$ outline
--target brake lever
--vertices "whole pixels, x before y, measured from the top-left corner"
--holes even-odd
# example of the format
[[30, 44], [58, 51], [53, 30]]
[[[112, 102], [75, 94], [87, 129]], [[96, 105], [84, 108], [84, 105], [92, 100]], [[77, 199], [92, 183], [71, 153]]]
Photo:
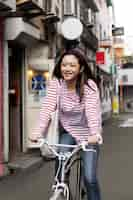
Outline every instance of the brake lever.
[[81, 148], [82, 146], [83, 151], [86, 151], [86, 146], [89, 144], [87, 143], [89, 142], [85, 141], [81, 143]]
[[96, 152], [96, 150], [91, 148], [87, 148], [88, 142], [86, 141], [82, 142], [81, 144], [83, 151], [85, 151], [88, 152], [86, 151]]

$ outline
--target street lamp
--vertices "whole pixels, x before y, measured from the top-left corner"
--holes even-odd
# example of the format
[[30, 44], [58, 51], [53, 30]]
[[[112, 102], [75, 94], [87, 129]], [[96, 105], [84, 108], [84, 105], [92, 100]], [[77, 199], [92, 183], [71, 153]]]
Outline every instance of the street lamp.
[[61, 30], [62, 34], [64, 37], [65, 38], [68, 40], [74, 40], [78, 38], [79, 38], [83, 31], [83, 26], [81, 22], [78, 18], [74, 17], [69, 17], [65, 19], [61, 26]]
[[65, 42], [65, 48], [67, 49], [77, 46], [77, 45], [79, 42], [78, 40], [81, 35], [83, 31], [83, 25], [79, 19], [75, 17], [69, 16], [71, 17], [67, 17], [63, 22], [61, 26], [61, 31], [63, 38], [64, 36]]

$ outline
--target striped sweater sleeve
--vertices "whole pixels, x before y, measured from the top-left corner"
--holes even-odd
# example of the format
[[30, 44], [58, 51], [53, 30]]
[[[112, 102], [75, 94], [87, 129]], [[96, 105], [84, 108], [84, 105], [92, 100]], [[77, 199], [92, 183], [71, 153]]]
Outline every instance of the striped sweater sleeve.
[[34, 130], [33, 133], [33, 135], [44, 136], [47, 130], [49, 122], [50, 122], [52, 112], [54, 112], [56, 108], [57, 94], [57, 87], [58, 89], [57, 80], [55, 79], [51, 80], [50, 80], [47, 85], [47, 93], [45, 97], [43, 98], [41, 106], [39, 118], [37, 126]]
[[102, 137], [101, 133], [102, 133], [101, 110], [101, 106], [99, 94], [99, 91], [94, 81], [90, 80], [88, 82], [89, 86], [85, 86], [85, 111], [87, 119], [89, 130], [89, 135], [98, 135], [101, 139], [101, 144], [102, 142]]

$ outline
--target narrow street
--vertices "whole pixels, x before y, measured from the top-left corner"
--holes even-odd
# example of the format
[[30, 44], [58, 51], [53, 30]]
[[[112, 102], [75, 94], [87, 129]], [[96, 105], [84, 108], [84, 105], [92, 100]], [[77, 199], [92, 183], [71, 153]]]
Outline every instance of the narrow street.
[[[101, 200], [133, 200], [132, 178], [133, 164], [133, 50], [133, 29], [130, 23], [132, 16], [133, 1], [117, 0], [25, 0], [0, 0], [0, 114], [0, 200], [49, 200], [52, 192], [51, 188], [54, 178], [55, 160], [47, 161], [42, 159], [39, 149], [39, 144], [31, 140], [44, 133], [48, 133], [50, 129], [56, 130], [53, 121], [61, 124], [61, 128], [82, 139], [83, 135], [89, 132], [92, 134], [97, 132], [97, 129], [101, 122], [100, 117], [101, 112], [103, 123], [103, 144], [100, 149], [101, 151], [99, 160], [98, 173], [102, 196]], [[70, 187], [74, 197], [77, 199], [79, 187], [75, 184], [78, 179], [77, 176], [78, 171], [75, 162], [70, 174], [71, 178]], [[99, 138], [92, 137], [90, 140], [96, 139], [100, 141]], [[51, 140], [55, 137], [51, 134]], [[112, 113], [115, 114], [109, 119]], [[93, 80], [97, 85], [97, 89]], [[57, 116], [58, 111], [60, 115]]]
[[[127, 123], [127, 126], [121, 127], [123, 123], [124, 124], [132, 119], [132, 115], [122, 115], [119, 117], [114, 117], [111, 121], [105, 122], [104, 127], [104, 144], [101, 149], [101, 152], [99, 172], [101, 186], [103, 199], [102, 200], [133, 200], [132, 179], [133, 160], [132, 157], [133, 147], [132, 143], [133, 139], [133, 127]], [[19, 174], [13, 175], [4, 179], [0, 181], [0, 192], [1, 200], [34, 200], [38, 199], [39, 200], [43, 199], [47, 200], [50, 193], [50, 187], [52, 179], [54, 173], [53, 166], [54, 168], [53, 162], [45, 162], [43, 166], [33, 171], [28, 171], [23, 174]]]
[[133, 118], [133, 117], [132, 113], [131, 115], [123, 115], [119, 118], [115, 117], [110, 124], [110, 121], [105, 123], [104, 128], [104, 144], [102, 148], [102, 151], [100, 163], [100, 176], [103, 194], [103, 200], [107, 200], [105, 199], [112, 200], [133, 200], [132, 179], [133, 160], [132, 157], [133, 147], [132, 143], [133, 139], [133, 124], [132, 122], [132, 127], [127, 123], [127, 127], [125, 124], [125, 127], [121, 127], [121, 126]]

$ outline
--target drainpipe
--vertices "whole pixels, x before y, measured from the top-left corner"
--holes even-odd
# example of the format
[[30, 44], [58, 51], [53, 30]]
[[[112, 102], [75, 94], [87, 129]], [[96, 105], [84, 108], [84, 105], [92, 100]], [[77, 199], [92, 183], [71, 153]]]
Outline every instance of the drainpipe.
[[3, 28], [4, 30], [3, 22], [3, 18], [0, 18], [0, 175], [1, 177], [4, 173], [3, 156]]
[[8, 59], [9, 55], [8, 48], [8, 42], [5, 37], [4, 39], [3, 48], [4, 48], [3, 51], [3, 80], [4, 80], [3, 83], [3, 133], [4, 131], [3, 136], [3, 157], [5, 158], [3, 158], [5, 163], [7, 163], [9, 160], [9, 82], [8, 84], [9, 76], [9, 64]]

